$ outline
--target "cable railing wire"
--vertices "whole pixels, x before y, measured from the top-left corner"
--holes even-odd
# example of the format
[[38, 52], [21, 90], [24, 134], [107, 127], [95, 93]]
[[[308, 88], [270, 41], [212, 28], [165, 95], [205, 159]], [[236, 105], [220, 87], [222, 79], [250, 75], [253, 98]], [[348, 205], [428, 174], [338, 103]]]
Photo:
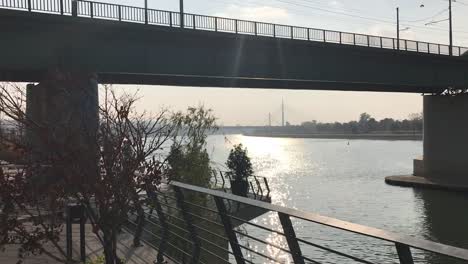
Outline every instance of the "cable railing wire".
[[[401, 264], [414, 263], [410, 248], [420, 249], [468, 261], [468, 251], [447, 246], [440, 246], [435, 243], [411, 239], [366, 227], [361, 230], [357, 230], [360, 226], [330, 218], [305, 214], [296, 210], [276, 206], [266, 203], [233, 195], [229, 193], [194, 186], [176, 182], [171, 182], [168, 188], [164, 191], [158, 191], [157, 198], [153, 200], [154, 204], [159, 203], [162, 207], [177, 209], [171, 214], [167, 211], [163, 212], [167, 218], [176, 217], [181, 224], [172, 223], [169, 220], [169, 225], [178, 226], [176, 231], [173, 226], [168, 232], [171, 237], [187, 244], [199, 243], [200, 258], [207, 263], [222, 262], [228, 263], [233, 258], [225, 257], [224, 253], [235, 258], [237, 263], [255, 263], [258, 257], [267, 261], [278, 262], [275, 256], [252, 248], [248, 242], [249, 241], [279, 250], [287, 254], [297, 263], [320, 263], [325, 258], [320, 256], [320, 261], [314, 259], [314, 255], [300, 253], [300, 248], [308, 246], [322, 250], [331, 256], [342, 257], [359, 263], [370, 264], [376, 263], [360, 257], [312, 242], [296, 236], [290, 218], [322, 225], [381, 240], [393, 242], [396, 247], [398, 256]], [[227, 211], [225, 207], [227, 201], [244, 204], [279, 214], [282, 232], [243, 219], [234, 212]], [[249, 234], [246, 228], [244, 232], [230, 225], [232, 229], [226, 229], [226, 220], [237, 225], [248, 225], [252, 228], [263, 230], [268, 234], [277, 234], [286, 238], [287, 248], [258, 237], [260, 233]], [[158, 215], [152, 215], [156, 219], [148, 220], [148, 226], [144, 228], [145, 233], [161, 238], [157, 233], [163, 231], [163, 227], [158, 221]], [[197, 197], [213, 197], [216, 203], [215, 205], [199, 200], [190, 200], [194, 194], [204, 194]], [[174, 196], [179, 192], [186, 193], [184, 200], [177, 200]], [[243, 250], [250, 257], [255, 256], [252, 261], [244, 257]], [[219, 241], [230, 242], [231, 247], [225, 246]], [[182, 250], [179, 246], [175, 245], [170, 238], [170, 248], [174, 246]], [[240, 238], [232, 242], [230, 234]], [[152, 223], [158, 226], [153, 230], [149, 227]], [[189, 226], [196, 229], [196, 233], [188, 230]], [[175, 185], [180, 191], [170, 191]], [[182, 210], [180, 205], [191, 205]], [[149, 207], [143, 211], [148, 215]], [[239, 251], [233, 250], [237, 247], [243, 251]], [[173, 213], [182, 215], [177, 218]], [[186, 218], [187, 214], [194, 218]], [[218, 233], [212, 228], [218, 228]], [[194, 251], [190, 251], [191, 258]], [[197, 247], [192, 247], [195, 251]]]
[[302, 243], [306, 244], [310, 246], [324, 250], [328, 252], [333, 253], [340, 256], [351, 259], [357, 262], [368, 264], [375, 264], [375, 263], [367, 261], [345, 253], [322, 246], [299, 238], [297, 238], [298, 241]]
[[[227, 249], [223, 248], [220, 246], [210, 241], [202, 236], [198, 237], [204, 242], [223, 251], [224, 251], [229, 254], [233, 254]], [[184, 242], [192, 244], [193, 242], [179, 234], [178, 234], [171, 230], [169, 230], [169, 234], [170, 233], [176, 237], [184, 241]], [[200, 249], [204, 251], [218, 259], [224, 262], [229, 263], [229, 262], [220, 256], [204, 248]], [[169, 222], [170, 225], [177, 228], [178, 229], [183, 231], [186, 233], [190, 232], [189, 231], [181, 227]], [[195, 227], [199, 228], [207, 232], [210, 232], [211, 235], [216, 235], [220, 238], [221, 238], [225, 240], [227, 239], [198, 226]], [[162, 224], [154, 222], [148, 219], [146, 219], [147, 222], [151, 224], [157, 225], [158, 227], [162, 228]], [[134, 225], [137, 224], [131, 220], [128, 221]], [[148, 229], [144, 229], [145, 233]], [[157, 238], [161, 238], [158, 235]], [[150, 233], [153, 234], [153, 232]]]

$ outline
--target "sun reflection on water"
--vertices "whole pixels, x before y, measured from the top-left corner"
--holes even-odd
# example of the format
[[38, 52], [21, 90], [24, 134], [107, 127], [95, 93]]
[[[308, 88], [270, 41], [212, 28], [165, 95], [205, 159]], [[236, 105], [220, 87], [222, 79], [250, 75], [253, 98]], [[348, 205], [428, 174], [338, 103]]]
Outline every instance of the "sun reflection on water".
[[[254, 157], [252, 160], [256, 174], [267, 177], [270, 185], [272, 202], [277, 205], [285, 206], [286, 202], [289, 197], [290, 189], [282, 176], [286, 172], [291, 170], [290, 163], [294, 162], [293, 157], [290, 156], [287, 148], [291, 146], [291, 139], [281, 138], [272, 138], [250, 137], [242, 136], [239, 141], [248, 149], [250, 157]], [[265, 241], [275, 246], [266, 246], [262, 253], [274, 259], [277, 259], [280, 263], [291, 264], [291, 259], [289, 254], [279, 249], [278, 247], [288, 249], [287, 241], [283, 236], [274, 232], [265, 233]], [[264, 226], [279, 232], [283, 232], [278, 216], [274, 213], [268, 213], [254, 220], [255, 223], [259, 223]], [[279, 263], [268, 259], [263, 263]], [[254, 249], [259, 250], [257, 246]]]

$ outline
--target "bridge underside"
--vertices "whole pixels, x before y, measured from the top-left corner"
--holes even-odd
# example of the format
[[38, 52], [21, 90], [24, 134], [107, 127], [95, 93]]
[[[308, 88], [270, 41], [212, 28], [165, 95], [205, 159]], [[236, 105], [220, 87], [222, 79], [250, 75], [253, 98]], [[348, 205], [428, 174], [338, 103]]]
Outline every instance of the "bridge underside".
[[365, 91], [375, 91], [429, 93], [439, 92], [449, 87], [458, 88], [468, 88], [468, 58], [416, 53], [383, 49], [245, 35], [186, 29], [104, 20], [6, 10], [0, 10], [0, 32], [2, 39], [0, 46], [0, 81], [40, 82], [47, 71], [57, 69], [71, 71], [98, 73], [100, 83], [169, 85], [186, 86], [215, 87], [267, 88]]

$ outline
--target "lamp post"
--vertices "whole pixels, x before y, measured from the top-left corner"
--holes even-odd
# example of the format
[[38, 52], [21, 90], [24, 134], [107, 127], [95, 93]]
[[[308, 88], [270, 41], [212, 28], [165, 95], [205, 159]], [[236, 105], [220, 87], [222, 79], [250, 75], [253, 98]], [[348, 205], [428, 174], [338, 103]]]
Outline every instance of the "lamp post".
[[411, 29], [408, 27], [403, 28], [405, 29], [400, 29], [400, 25], [399, 12], [399, 7], [396, 8], [397, 18], [397, 50], [400, 50], [400, 32], [405, 31]]
[[449, 55], [452, 56], [453, 54], [453, 28], [452, 9], [452, 2], [457, 2], [454, 0], [448, 0], [449, 4], [449, 17], [450, 18], [437, 21], [432, 21], [425, 24], [426, 26], [428, 25], [437, 24], [437, 23], [449, 20]]
[[144, 1], [145, 15], [145, 24], [148, 24], [148, 0], [146, 0]]
[[452, 56], [453, 54], [453, 39], [452, 22], [452, 0], [449, 0], [449, 44], [449, 55]]
[[399, 16], [399, 7], [396, 8], [397, 18], [397, 50], [400, 50], [400, 31]]
[[180, 0], [180, 27], [183, 28], [184, 28], [185, 24], [184, 19], [184, 0]]

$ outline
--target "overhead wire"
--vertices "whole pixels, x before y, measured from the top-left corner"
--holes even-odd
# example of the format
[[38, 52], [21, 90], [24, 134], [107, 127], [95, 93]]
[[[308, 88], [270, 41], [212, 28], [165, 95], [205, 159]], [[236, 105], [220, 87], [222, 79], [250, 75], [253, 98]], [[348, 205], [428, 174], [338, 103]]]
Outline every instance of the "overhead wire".
[[430, 19], [433, 19], [438, 16], [441, 15], [449, 10], [450, 9], [446, 8], [438, 12], [432, 16], [421, 19], [415, 20], [401, 20], [401, 22], [413, 23], [422, 22], [426, 21]]
[[[395, 26], [397, 22], [388, 20], [371, 17], [367, 17], [338, 11], [334, 11], [329, 9], [317, 7], [312, 6], [295, 2], [284, 0], [273, 0], [275, 1], [284, 4], [307, 8], [323, 13], [324, 12], [330, 15], [346, 16], [342, 18], [348, 18], [355, 19], [352, 23], [367, 25], [369, 24], [362, 21], [358, 20], [364, 20], [378, 22], [389, 25]], [[436, 34], [442, 36], [443, 32], [448, 30], [443, 28], [437, 27], [430, 27], [412, 24], [417, 22], [408, 22], [404, 21], [403, 26], [411, 27], [417, 31], [431, 31], [431, 34]], [[264, 6], [264, 3], [256, 1], [247, 1], [237, 2], [233, 1], [213, 0], [215, 1], [230, 4], [234, 3], [240, 5], [246, 5], [258, 7]], [[291, 9], [290, 7], [278, 6], [268, 4], [272, 7], [279, 8], [285, 8], [289, 11], [298, 15], [306, 17], [310, 17], [310, 13], [305, 14], [301, 9], [302, 14], [296, 9]], [[454, 30], [454, 32], [462, 34], [468, 34], [468, 31], [460, 30]], [[435, 17], [444, 13], [446, 9], [444, 9], [435, 14], [433, 17]], [[334, 16], [334, 20], [344, 21]], [[428, 19], [426, 18], [424, 19], [419, 19], [414, 21], [423, 21]], [[309, 2], [311, 1], [302, 0], [301, 1]]]
[[[320, 1], [304, 0], [298, 0], [300, 1], [305, 2], [309, 4], [317, 4], [322, 7], [324, 7], [327, 9], [335, 9], [339, 10], [335, 12], [341, 12], [346, 13], [346, 12], [350, 13], [354, 13], [358, 12], [359, 14], [366, 13], [366, 11], [361, 9], [350, 8], [348, 7], [344, 8], [344, 5], [343, 8], [334, 8], [328, 4], [324, 4], [324, 2]], [[393, 17], [384, 17], [387, 19], [393, 19]]]

